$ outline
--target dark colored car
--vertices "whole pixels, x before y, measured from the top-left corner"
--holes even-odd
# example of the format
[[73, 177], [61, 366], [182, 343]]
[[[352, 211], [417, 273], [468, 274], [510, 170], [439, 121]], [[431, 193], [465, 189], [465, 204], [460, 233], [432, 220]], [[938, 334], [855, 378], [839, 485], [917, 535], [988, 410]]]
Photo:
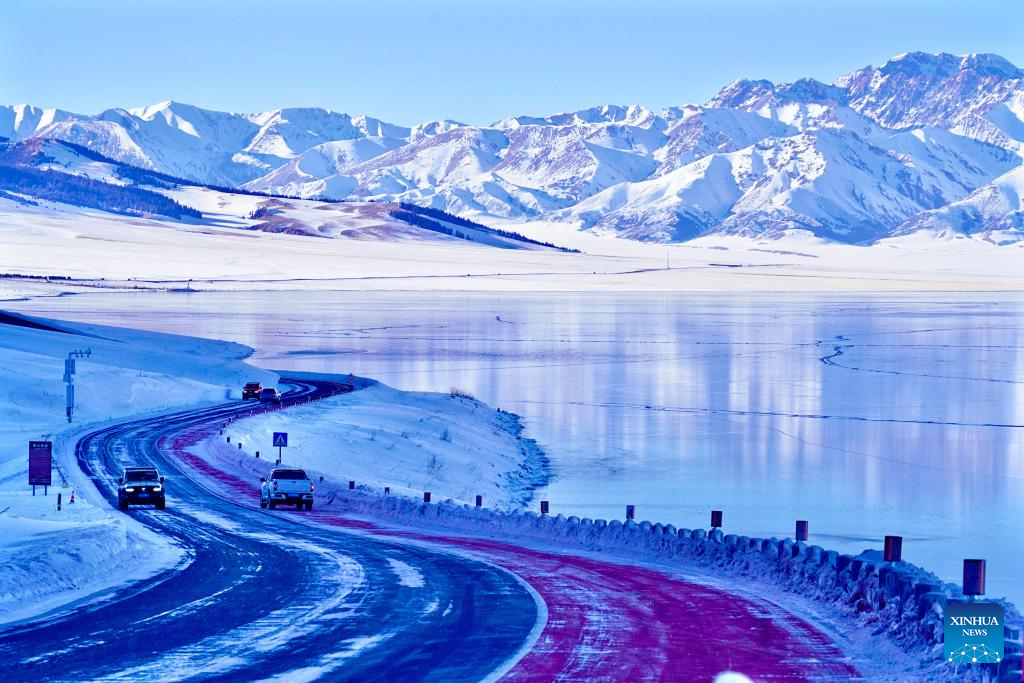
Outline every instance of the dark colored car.
[[259, 395], [259, 399], [261, 403], [273, 403], [280, 404], [282, 401], [282, 393], [275, 388], [267, 387], [268, 388], [263, 388]]
[[122, 476], [118, 481], [118, 508], [126, 511], [130, 505], [143, 505], [152, 504], [158, 509], [164, 509], [166, 501], [164, 486], [164, 477], [160, 476], [156, 468], [150, 467], [130, 467], [124, 469]]
[[242, 394], [242, 400], [255, 399], [260, 399], [261, 392], [263, 391], [263, 385], [259, 382], [249, 382], [243, 387]]

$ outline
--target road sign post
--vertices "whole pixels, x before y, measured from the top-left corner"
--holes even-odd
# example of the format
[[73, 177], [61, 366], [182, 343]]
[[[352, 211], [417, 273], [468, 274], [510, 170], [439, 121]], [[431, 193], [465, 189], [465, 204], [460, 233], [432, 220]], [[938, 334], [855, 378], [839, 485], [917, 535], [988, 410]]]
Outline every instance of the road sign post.
[[284, 432], [273, 432], [273, 446], [279, 448], [278, 464], [282, 461], [283, 447], [288, 447], [288, 433]]
[[48, 493], [48, 488], [52, 483], [52, 441], [29, 441], [29, 483], [33, 488], [33, 495], [35, 495], [35, 486], [44, 485], [44, 495]]
[[89, 349], [70, 351], [65, 362], [65, 370], [63, 380], [66, 384], [66, 411], [67, 421], [71, 424], [74, 408], [74, 377], [76, 369], [76, 358], [80, 358], [91, 357], [91, 350]]

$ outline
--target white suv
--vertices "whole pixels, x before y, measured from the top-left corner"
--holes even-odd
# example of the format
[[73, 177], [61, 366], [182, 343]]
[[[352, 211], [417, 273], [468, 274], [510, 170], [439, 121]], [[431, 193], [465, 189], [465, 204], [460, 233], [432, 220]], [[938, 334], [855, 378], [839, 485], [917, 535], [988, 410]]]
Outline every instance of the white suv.
[[268, 473], [267, 477], [261, 478], [260, 499], [260, 507], [274, 509], [278, 504], [294, 504], [299, 509], [313, 510], [314, 484], [302, 469], [280, 468], [275, 468]]

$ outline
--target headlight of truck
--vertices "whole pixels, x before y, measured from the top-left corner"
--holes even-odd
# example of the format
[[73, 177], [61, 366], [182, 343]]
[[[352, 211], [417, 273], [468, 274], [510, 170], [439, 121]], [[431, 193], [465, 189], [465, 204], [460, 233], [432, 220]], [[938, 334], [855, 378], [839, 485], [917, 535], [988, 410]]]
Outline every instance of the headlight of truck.
[[152, 487], [152, 489], [153, 492], [158, 492], [162, 490], [162, 487], [160, 486], [156, 486]]
[[124, 490], [127, 492], [134, 492], [135, 490], [135, 488], [133, 487], [129, 487]]

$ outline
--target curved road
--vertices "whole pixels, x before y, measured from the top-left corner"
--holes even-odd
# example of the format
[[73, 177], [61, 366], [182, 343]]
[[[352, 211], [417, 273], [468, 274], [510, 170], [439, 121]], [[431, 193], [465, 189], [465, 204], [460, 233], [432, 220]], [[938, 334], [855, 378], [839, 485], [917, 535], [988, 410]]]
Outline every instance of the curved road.
[[[297, 680], [474, 681], [501, 678], [513, 681], [711, 681], [719, 671], [740, 670], [759, 680], [851, 680], [860, 674], [828, 637], [805, 622], [770, 605], [639, 567], [525, 548], [486, 538], [453, 537], [382, 527], [325, 510], [276, 514], [259, 510], [254, 483], [218, 468], [188, 450], [228, 420], [248, 414], [250, 407], [234, 404], [130, 422], [91, 433], [77, 444], [78, 463], [112, 504], [116, 502], [115, 480], [124, 464], [154, 464], [168, 475], [168, 507], [164, 512], [134, 507], [128, 514], [182, 545], [190, 559], [182, 565], [102, 601], [46, 616], [0, 633], [0, 654], [6, 680]], [[352, 389], [332, 382], [289, 380], [296, 388], [285, 396], [285, 405], [321, 398]]]
[[[513, 574], [489, 564], [412, 545], [297, 524], [287, 518], [219, 498], [192, 481], [159, 448], [164, 439], [191, 426], [220, 422], [250, 409], [233, 405], [129, 422], [84, 436], [76, 448], [79, 462], [111, 504], [116, 504], [116, 479], [123, 464], [153, 464], [168, 476], [168, 509], [133, 508], [128, 514], [184, 547], [192, 561], [125, 590], [99, 605], [87, 605], [0, 632], [0, 655], [6, 680], [258, 680], [286, 674], [290, 679], [413, 680], [475, 681], [498, 675], [513, 664], [534, 630], [539, 610], [529, 590]], [[342, 391], [342, 385], [321, 382], [304, 384], [286, 395], [286, 404]]]

